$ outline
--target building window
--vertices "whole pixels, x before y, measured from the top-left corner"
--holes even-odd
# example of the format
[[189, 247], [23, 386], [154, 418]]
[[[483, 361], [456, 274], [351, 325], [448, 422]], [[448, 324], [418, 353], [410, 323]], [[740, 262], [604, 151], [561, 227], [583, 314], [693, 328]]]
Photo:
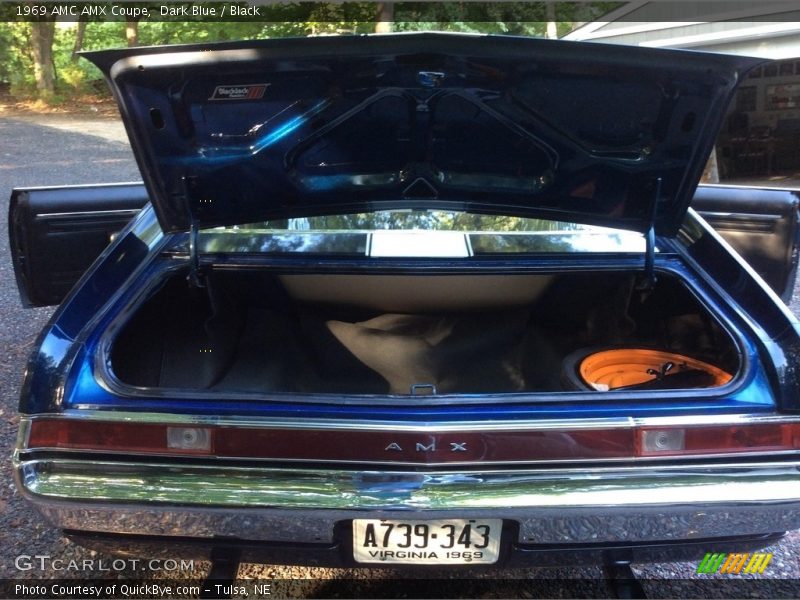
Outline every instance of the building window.
[[770, 85], [766, 87], [766, 104], [765, 109], [770, 110], [795, 109], [800, 107], [800, 83], [796, 84], [786, 84]]
[[736, 108], [737, 112], [744, 112], [755, 111], [757, 107], [756, 105], [757, 101], [757, 89], [755, 85], [739, 88], [736, 101]]

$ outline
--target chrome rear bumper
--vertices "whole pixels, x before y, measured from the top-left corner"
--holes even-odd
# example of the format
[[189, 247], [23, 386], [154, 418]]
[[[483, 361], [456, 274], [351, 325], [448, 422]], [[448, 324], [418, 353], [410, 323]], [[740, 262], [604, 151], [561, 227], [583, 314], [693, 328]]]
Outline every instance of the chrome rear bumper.
[[67, 530], [123, 534], [305, 543], [331, 543], [337, 523], [355, 518], [390, 518], [413, 514], [413, 518], [501, 518], [519, 523], [519, 544], [563, 544], [673, 541], [763, 534], [800, 529], [800, 463], [744, 464], [681, 466], [584, 468], [433, 472], [342, 470], [86, 461], [69, 458], [15, 460], [15, 472], [21, 490], [54, 525]]

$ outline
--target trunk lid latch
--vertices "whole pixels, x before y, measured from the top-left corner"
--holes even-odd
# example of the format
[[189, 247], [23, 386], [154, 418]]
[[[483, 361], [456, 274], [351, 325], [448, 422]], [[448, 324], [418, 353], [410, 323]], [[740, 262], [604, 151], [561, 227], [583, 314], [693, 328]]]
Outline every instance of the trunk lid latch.
[[419, 383], [417, 384], [412, 384], [410, 387], [410, 394], [413, 396], [418, 396], [437, 395], [438, 393], [436, 386], [434, 384], [424, 383]]

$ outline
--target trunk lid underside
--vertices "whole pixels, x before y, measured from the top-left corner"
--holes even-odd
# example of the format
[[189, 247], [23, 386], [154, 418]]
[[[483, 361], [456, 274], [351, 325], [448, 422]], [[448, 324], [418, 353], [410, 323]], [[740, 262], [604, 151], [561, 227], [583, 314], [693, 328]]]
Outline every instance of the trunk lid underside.
[[102, 51], [86, 55], [104, 70], [117, 99], [142, 173], [163, 230], [175, 231], [280, 218], [398, 208], [441, 209], [546, 218], [636, 230], [674, 235], [688, 206], [733, 91], [743, 73], [761, 61], [743, 57], [505, 37], [423, 34], [415, 35], [271, 40], [213, 45]]

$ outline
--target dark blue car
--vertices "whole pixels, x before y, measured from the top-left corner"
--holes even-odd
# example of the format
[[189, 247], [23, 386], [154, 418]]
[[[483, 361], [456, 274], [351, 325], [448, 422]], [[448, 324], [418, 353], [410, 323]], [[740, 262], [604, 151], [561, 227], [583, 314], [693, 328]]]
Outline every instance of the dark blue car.
[[[578, 561], [658, 560], [763, 546], [800, 524], [800, 344], [797, 322], [779, 298], [793, 279], [796, 194], [697, 186], [733, 92], [757, 59], [699, 53], [485, 36], [422, 34], [267, 41], [90, 52], [111, 83], [144, 179], [143, 184], [17, 190], [12, 201], [11, 230], [17, 276], [27, 304], [61, 304], [30, 358], [20, 404], [22, 422], [14, 464], [19, 489], [55, 525], [86, 546], [152, 555], [168, 544], [174, 557], [226, 550], [251, 561], [338, 565], [512, 565]], [[752, 259], [778, 294], [689, 206], [694, 196]]]

